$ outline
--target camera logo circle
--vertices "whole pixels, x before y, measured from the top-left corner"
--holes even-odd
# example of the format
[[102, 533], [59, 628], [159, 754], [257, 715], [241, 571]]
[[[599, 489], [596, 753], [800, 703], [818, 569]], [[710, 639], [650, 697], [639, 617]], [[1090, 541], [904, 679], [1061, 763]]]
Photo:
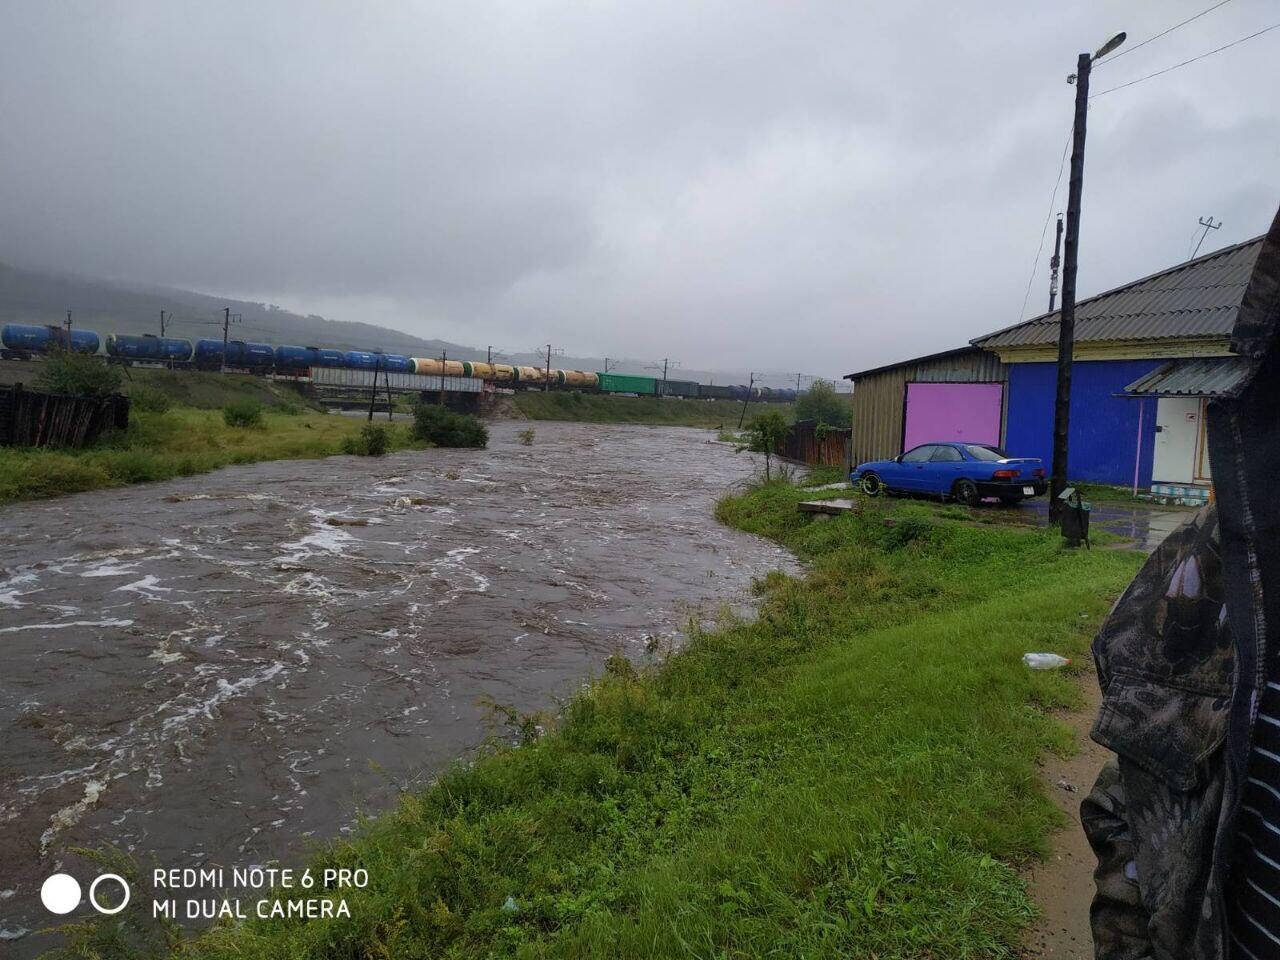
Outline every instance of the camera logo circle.
[[[91, 904], [99, 913], [106, 915], [113, 915], [119, 913], [128, 905], [131, 894], [131, 890], [127, 882], [119, 874], [107, 873], [99, 876], [91, 883], [88, 896]], [[119, 884], [123, 892], [123, 896], [119, 904], [113, 907], [108, 907], [101, 904], [96, 897], [97, 888], [104, 880], [112, 880]]]
[[46, 909], [55, 914], [62, 915], [70, 913], [79, 905], [81, 898], [81, 888], [77, 880], [69, 874], [57, 873], [48, 877], [43, 883], [41, 889], [41, 900]]

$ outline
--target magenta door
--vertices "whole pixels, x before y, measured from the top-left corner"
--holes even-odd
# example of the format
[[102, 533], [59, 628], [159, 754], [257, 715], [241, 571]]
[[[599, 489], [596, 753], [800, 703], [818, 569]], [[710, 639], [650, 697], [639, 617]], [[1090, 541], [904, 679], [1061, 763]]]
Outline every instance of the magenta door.
[[1000, 444], [1000, 433], [1003, 387], [1001, 383], [942, 383], [908, 382], [906, 397], [904, 451], [922, 443], [934, 441], [960, 441], [996, 445]]

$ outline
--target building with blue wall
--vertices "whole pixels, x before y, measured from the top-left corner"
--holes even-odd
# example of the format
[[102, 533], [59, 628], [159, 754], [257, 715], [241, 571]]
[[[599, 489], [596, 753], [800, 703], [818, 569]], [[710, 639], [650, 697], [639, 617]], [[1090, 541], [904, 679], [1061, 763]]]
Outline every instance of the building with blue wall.
[[[1162, 360], [1131, 360], [1099, 361], [1083, 360], [1073, 363], [1068, 475], [1075, 480], [1114, 484], [1131, 484], [1136, 467], [1139, 487], [1150, 487], [1156, 424], [1149, 401], [1122, 396], [1127, 385], [1162, 366]], [[1052, 441], [1057, 363], [1042, 361], [1009, 365], [1008, 415], [1005, 447], [1021, 456], [1038, 456], [1047, 464], [1052, 463]]]
[[[1209, 481], [1204, 404], [1237, 363], [1229, 347], [1230, 333], [1263, 238], [1258, 238], [1215, 252], [1077, 303], [1070, 419], [1068, 476], [1073, 480], [1154, 488], [1166, 483], [1207, 496]], [[996, 354], [1009, 371], [1004, 446], [1014, 455], [1039, 457], [1051, 465], [1059, 315], [1057, 311], [972, 340], [973, 345]]]

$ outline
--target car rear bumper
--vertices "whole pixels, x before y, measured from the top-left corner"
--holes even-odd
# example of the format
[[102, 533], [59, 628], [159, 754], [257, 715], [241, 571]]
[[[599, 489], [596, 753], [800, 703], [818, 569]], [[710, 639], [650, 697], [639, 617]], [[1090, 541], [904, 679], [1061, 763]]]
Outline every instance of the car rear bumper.
[[[1047, 492], [1048, 484], [1046, 480], [1039, 479], [1027, 481], [998, 481], [992, 480], [976, 482], [980, 497], [1041, 496]], [[1026, 493], [1029, 488], [1032, 492]]]

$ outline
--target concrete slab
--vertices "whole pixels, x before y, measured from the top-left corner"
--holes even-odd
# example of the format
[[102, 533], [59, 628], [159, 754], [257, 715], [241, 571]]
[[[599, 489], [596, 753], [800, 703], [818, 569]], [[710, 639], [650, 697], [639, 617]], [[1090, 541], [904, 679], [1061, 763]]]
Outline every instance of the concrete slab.
[[855, 500], [841, 498], [825, 500], [805, 501], [798, 504], [798, 509], [802, 512], [822, 514], [837, 515], [842, 513], [856, 511], [858, 508]]

